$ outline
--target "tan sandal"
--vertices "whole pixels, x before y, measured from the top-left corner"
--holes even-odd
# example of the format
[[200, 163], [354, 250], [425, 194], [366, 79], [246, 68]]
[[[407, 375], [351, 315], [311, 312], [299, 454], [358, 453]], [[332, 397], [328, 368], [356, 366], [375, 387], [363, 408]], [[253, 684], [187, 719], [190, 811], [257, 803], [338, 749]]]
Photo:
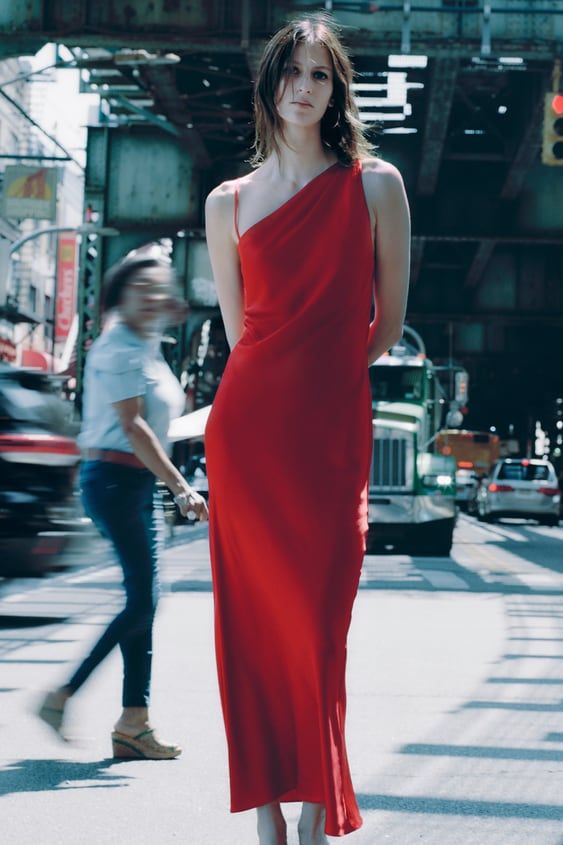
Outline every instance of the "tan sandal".
[[143, 731], [135, 736], [130, 736], [114, 730], [111, 735], [113, 755], [114, 759], [174, 759], [182, 753], [182, 748], [176, 745], [161, 742], [155, 736], [154, 729], [150, 728]]

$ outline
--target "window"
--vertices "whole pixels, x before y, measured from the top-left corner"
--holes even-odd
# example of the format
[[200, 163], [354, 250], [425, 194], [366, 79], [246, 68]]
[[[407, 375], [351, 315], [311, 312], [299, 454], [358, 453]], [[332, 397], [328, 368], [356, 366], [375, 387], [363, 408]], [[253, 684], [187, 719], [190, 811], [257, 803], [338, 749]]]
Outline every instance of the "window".
[[29, 306], [31, 311], [35, 314], [37, 310], [37, 288], [31, 284], [29, 288]]
[[44, 327], [45, 335], [49, 340], [52, 339], [53, 333], [53, 326], [52, 299], [49, 295], [45, 295], [44, 314]]
[[478, 434], [474, 434], [473, 437], [473, 442], [475, 443], [484, 444], [488, 444], [490, 441], [490, 437], [488, 434], [484, 433], [480, 433]]
[[529, 481], [544, 481], [550, 479], [549, 467], [546, 465], [514, 463], [503, 463], [500, 468], [498, 476], [498, 480]]
[[423, 381], [424, 371], [422, 367], [377, 366], [369, 368], [373, 401], [403, 401], [408, 400], [421, 401], [423, 397]]

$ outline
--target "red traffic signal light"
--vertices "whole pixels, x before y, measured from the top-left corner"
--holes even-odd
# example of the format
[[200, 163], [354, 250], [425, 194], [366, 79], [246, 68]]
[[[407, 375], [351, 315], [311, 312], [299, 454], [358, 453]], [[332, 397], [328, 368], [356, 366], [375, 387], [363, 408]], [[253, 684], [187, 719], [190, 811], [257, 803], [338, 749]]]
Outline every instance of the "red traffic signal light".
[[545, 95], [543, 128], [542, 149], [542, 162], [547, 165], [554, 166], [563, 166], [563, 94], [556, 92], [550, 92]]

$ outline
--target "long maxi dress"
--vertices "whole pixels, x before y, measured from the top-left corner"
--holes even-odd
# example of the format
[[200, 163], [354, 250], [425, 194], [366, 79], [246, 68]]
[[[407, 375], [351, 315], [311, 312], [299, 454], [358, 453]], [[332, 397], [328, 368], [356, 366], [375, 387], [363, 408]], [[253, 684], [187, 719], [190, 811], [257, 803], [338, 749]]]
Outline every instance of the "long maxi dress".
[[367, 488], [372, 449], [372, 419], [367, 354], [374, 262], [371, 226], [361, 178], [361, 162], [345, 167], [337, 162], [317, 176], [289, 200], [241, 235], [239, 251], [244, 290], [244, 323], [242, 335], [230, 355], [208, 419], [205, 441], [209, 485], [210, 547], [214, 591], [216, 652], [221, 700], [228, 746], [232, 813], [277, 801], [310, 801], [326, 805], [326, 834], [339, 837], [362, 826], [351, 779], [345, 744], [345, 683], [346, 641], [365, 548], [367, 525]]

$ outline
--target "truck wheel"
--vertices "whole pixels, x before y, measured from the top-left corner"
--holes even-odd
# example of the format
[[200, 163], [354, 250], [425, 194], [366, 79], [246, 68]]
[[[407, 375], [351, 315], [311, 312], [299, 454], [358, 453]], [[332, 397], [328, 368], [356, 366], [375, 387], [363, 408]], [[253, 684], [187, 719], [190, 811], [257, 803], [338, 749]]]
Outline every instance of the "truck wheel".
[[549, 516], [541, 518], [540, 517], [539, 524], [544, 525], [550, 527], [557, 527], [559, 523], [558, 517], [554, 516]]

